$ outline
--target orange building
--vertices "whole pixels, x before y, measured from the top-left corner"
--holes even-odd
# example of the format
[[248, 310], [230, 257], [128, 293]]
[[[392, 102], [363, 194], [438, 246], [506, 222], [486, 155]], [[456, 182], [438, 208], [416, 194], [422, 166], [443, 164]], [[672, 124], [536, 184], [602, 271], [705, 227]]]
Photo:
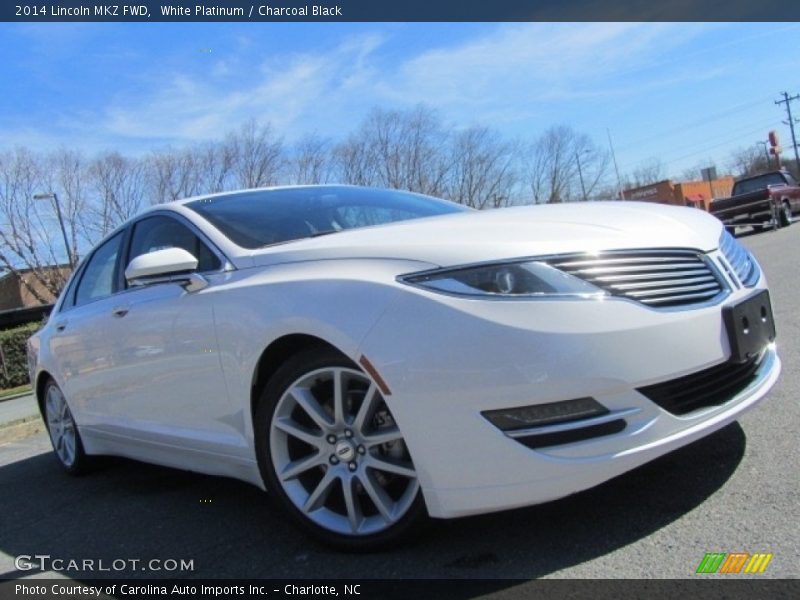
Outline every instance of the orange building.
[[731, 175], [707, 181], [694, 181], [673, 183], [670, 179], [643, 186], [626, 190], [622, 193], [626, 200], [646, 201], [685, 206], [693, 206], [707, 210], [712, 199], [730, 197], [735, 179]]

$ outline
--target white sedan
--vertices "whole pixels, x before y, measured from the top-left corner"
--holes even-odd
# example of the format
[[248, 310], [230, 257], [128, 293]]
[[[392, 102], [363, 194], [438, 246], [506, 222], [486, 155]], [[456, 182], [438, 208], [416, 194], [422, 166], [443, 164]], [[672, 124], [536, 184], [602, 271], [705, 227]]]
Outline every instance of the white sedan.
[[404, 192], [344, 186], [313, 186], [253, 190], [189, 199], [151, 208], [113, 232], [86, 256], [61, 294], [46, 326], [28, 343], [31, 378], [59, 462], [71, 473], [83, 471], [92, 455], [119, 455], [178, 468], [241, 479], [270, 490], [301, 527], [324, 541], [348, 548], [375, 548], [406, 534], [427, 516], [449, 518], [539, 503], [587, 489], [723, 427], [764, 397], [780, 373], [771, 308], [765, 279], [753, 257], [712, 217], [699, 210], [625, 202], [523, 207], [477, 212], [446, 201]]

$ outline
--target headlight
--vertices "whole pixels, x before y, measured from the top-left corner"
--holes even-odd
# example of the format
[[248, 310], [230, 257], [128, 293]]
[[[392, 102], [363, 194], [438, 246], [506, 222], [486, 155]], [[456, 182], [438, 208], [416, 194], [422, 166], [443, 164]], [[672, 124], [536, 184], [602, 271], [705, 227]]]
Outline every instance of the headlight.
[[482, 265], [452, 269], [445, 269], [402, 276], [401, 281], [435, 291], [455, 295], [506, 298], [571, 297], [598, 297], [608, 295], [603, 290], [591, 284], [541, 262], [532, 261], [498, 264]]
[[752, 286], [758, 281], [760, 274], [759, 268], [755, 260], [749, 252], [730, 234], [724, 230], [719, 241], [719, 248], [742, 284], [746, 286]]

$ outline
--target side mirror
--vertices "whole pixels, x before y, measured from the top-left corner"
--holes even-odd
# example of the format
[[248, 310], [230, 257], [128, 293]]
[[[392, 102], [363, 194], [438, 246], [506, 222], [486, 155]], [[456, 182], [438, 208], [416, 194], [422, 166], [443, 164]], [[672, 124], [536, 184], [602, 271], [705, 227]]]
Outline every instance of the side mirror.
[[180, 283], [186, 287], [187, 291], [196, 291], [207, 286], [207, 281], [200, 275], [194, 272], [199, 264], [197, 258], [187, 251], [181, 248], [174, 247], [155, 251], [135, 257], [129, 264], [125, 270], [125, 277], [130, 285], [150, 285], [158, 283]]

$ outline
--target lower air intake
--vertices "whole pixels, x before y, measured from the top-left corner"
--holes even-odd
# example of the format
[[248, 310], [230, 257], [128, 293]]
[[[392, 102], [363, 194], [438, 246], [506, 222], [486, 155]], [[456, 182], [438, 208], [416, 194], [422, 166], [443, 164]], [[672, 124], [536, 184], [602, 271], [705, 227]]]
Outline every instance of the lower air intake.
[[748, 386], [756, 376], [761, 357], [755, 357], [743, 363], [729, 361], [689, 375], [654, 385], [638, 388], [638, 391], [662, 408], [675, 415], [684, 415], [699, 409], [722, 405]]

